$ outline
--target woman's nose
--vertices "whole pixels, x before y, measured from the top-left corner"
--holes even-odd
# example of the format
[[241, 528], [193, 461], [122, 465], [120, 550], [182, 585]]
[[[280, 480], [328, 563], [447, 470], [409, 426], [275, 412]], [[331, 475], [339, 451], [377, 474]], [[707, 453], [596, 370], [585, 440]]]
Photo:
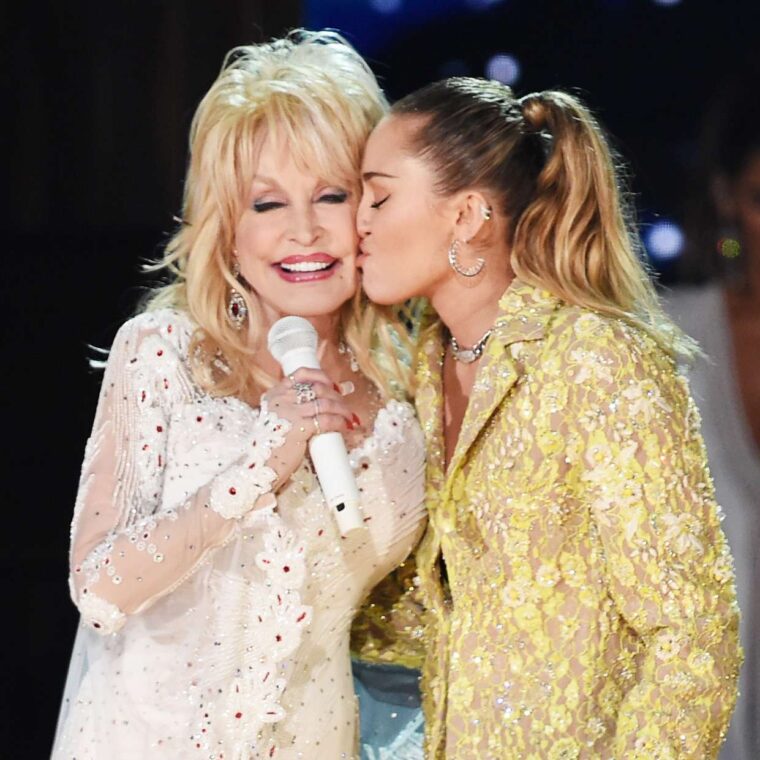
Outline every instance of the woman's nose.
[[363, 198], [357, 209], [356, 224], [357, 232], [362, 239], [368, 236], [370, 233], [367, 209], [369, 209]]
[[313, 244], [319, 237], [321, 229], [314, 211], [313, 207], [310, 205], [302, 209], [294, 209], [292, 213], [291, 229], [290, 236], [293, 241], [305, 247]]

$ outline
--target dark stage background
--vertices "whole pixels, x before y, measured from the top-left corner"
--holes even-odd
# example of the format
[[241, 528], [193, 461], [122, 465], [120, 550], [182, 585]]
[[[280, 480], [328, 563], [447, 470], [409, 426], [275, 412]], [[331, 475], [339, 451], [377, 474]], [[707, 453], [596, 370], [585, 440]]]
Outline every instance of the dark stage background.
[[0, 713], [4, 757], [43, 758], [48, 755], [77, 618], [66, 589], [68, 530], [82, 453], [94, 410], [99, 378], [86, 365], [87, 345], [107, 346], [120, 322], [130, 315], [147, 280], [139, 272], [139, 263], [158, 254], [179, 208], [189, 125], [194, 108], [218, 70], [224, 53], [235, 44], [259, 41], [299, 25], [339, 28], [367, 56], [393, 99], [430, 80], [451, 74], [487, 75], [513, 82], [519, 93], [555, 86], [575, 89], [596, 110], [633, 168], [637, 201], [651, 260], [669, 282], [677, 270], [684, 205], [696, 156], [696, 134], [708, 100], [731, 73], [747, 69], [760, 26], [759, 3], [686, 0], [590, 0], [559, 2], [540, 0], [228, 0], [199, 2], [162, 0], [71, 2], [3, 3], [0, 14], [6, 99], [2, 124], [4, 164], [2, 302], [5, 309], [3, 386], [4, 454], [1, 594], [5, 604]]

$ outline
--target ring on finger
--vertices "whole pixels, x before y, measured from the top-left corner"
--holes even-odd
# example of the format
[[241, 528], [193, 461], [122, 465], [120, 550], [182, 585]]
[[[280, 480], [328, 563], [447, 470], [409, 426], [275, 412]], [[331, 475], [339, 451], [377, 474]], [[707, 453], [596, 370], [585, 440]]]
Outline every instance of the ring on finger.
[[316, 396], [314, 400], [315, 408], [315, 417], [319, 415], [320, 413], [320, 399]]
[[317, 416], [312, 417], [314, 424], [316, 432], [317, 435], [321, 435], [322, 433], [320, 425]]
[[294, 382], [293, 386], [296, 393], [296, 404], [302, 404], [311, 401], [316, 401], [316, 394], [312, 384], [307, 382]]

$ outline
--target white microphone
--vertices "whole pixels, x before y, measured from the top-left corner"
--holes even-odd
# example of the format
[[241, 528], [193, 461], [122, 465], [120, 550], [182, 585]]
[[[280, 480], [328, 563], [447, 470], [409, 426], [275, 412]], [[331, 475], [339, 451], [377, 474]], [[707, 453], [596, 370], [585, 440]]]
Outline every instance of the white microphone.
[[[342, 435], [338, 432], [328, 432], [313, 436], [309, 442], [309, 451], [325, 500], [335, 516], [341, 535], [345, 535], [354, 530], [364, 526], [360, 505], [360, 497]], [[315, 328], [308, 320], [297, 316], [287, 316], [277, 321], [271, 328], [268, 335], [268, 347], [271, 354], [280, 364], [285, 375], [290, 375], [300, 368], [321, 369], [317, 355], [318, 338]]]

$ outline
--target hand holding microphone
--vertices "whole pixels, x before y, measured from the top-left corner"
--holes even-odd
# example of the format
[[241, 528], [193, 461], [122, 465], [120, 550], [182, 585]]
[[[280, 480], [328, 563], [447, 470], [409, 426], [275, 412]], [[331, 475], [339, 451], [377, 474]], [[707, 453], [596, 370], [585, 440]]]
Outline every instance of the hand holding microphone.
[[[270, 353], [281, 365], [286, 379], [266, 393], [267, 404], [273, 412], [289, 420], [303, 442], [311, 435], [308, 446], [324, 497], [334, 515], [342, 536], [364, 525], [359, 505], [359, 495], [342, 435], [339, 431], [352, 425], [352, 415], [326, 376], [321, 372], [317, 352], [318, 339], [315, 329], [308, 320], [298, 317], [285, 317], [274, 324], [269, 332], [268, 343]], [[300, 461], [304, 453], [302, 449], [293, 470]]]

